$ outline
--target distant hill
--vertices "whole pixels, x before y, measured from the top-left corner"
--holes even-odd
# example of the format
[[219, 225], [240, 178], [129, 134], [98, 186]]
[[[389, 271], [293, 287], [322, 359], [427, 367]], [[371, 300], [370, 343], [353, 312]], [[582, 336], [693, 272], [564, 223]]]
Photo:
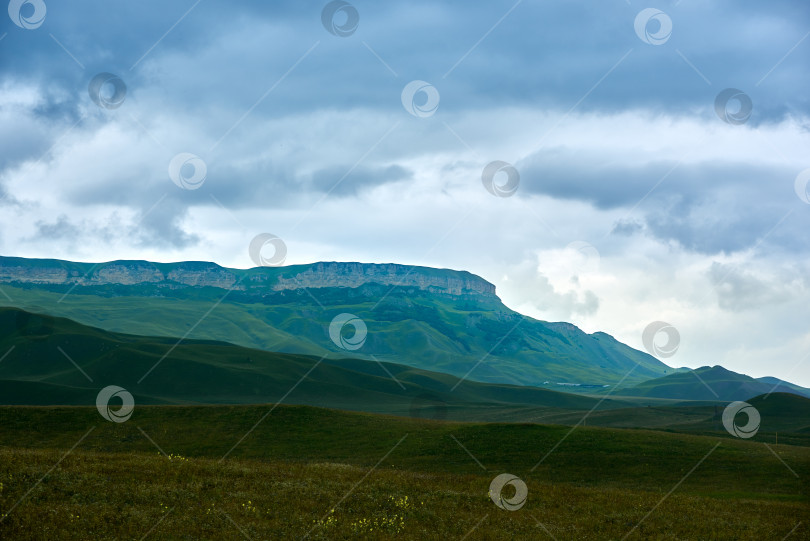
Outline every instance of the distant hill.
[[[503, 306], [491, 283], [468, 272], [391, 264], [328, 263], [247, 269], [228, 269], [209, 262], [155, 263], [143, 261], [118, 261], [94, 264], [54, 260], [0, 257], [0, 304], [71, 319], [84, 324], [115, 332], [223, 341], [268, 351], [319, 356], [372, 358], [484, 382], [529, 385], [565, 383], [611, 386], [625, 377], [630, 384], [669, 374], [674, 370], [651, 355], [631, 348], [604, 333], [586, 334], [571, 323], [549, 323], [528, 318]], [[368, 334], [361, 348], [348, 352], [340, 349], [329, 337], [328, 327], [333, 318], [342, 312], [356, 315], [366, 323]]]
[[720, 366], [706, 366], [692, 370], [671, 374], [660, 378], [652, 379], [622, 390], [616, 393], [625, 396], [636, 396], [690, 400], [715, 401], [745, 401], [753, 397], [775, 392], [795, 394], [810, 398], [810, 390], [772, 378], [763, 378], [757, 379], [728, 370]]
[[[284, 402], [342, 409], [421, 416], [420, 411], [428, 410], [427, 417], [442, 416], [451, 410], [451, 417], [464, 418], [463, 411], [535, 407], [550, 407], [568, 409], [590, 409], [598, 403], [594, 398], [528, 387], [460, 381], [456, 377], [395, 364], [353, 359], [330, 359], [249, 349], [223, 342], [188, 340], [177, 346], [177, 338], [149, 337], [113, 333], [82, 325], [67, 319], [35, 314], [12, 308], [0, 308], [0, 400], [0, 404], [39, 405], [93, 405], [100, 389], [109, 385], [125, 387], [140, 404], [239, 404]], [[620, 407], [621, 401], [604, 401], [602, 407]]]
[[799, 394], [810, 397], [810, 389], [802, 387], [798, 385], [791, 383], [785, 381], [778, 378], [772, 377], [761, 377], [756, 379], [761, 382], [762, 382], [771, 386], [771, 389], [778, 384], [780, 388], [785, 387], [795, 390]]

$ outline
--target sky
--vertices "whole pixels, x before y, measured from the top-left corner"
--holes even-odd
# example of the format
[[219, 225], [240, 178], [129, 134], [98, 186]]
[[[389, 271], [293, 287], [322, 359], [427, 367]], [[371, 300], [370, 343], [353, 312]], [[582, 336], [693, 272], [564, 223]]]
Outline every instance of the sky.
[[[0, 255], [89, 261], [140, 259], [159, 261], [203, 260], [240, 268], [255, 266], [248, 249], [258, 234], [276, 235], [286, 249], [285, 264], [325, 261], [387, 262], [466, 270], [490, 280], [507, 306], [540, 320], [573, 322], [587, 332], [604, 331], [641, 350], [645, 328], [662, 321], [678, 331], [677, 349], [663, 332], [653, 337], [671, 366], [718, 365], [756, 377], [775, 376], [810, 387], [810, 93], [810, 3], [742, 1], [532, 0], [497, 2], [151, 1], [11, 0], [0, 34]], [[276, 240], [262, 254], [275, 265]]]

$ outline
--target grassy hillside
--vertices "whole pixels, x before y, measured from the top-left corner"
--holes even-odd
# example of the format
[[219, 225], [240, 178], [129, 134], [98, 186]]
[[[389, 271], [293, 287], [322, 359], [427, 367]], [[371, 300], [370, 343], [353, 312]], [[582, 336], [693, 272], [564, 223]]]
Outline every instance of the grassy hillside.
[[732, 401], [739, 400], [745, 401], [752, 397], [773, 392], [784, 392], [800, 394], [806, 397], [810, 396], [810, 390], [790, 384], [784, 384], [774, 379], [769, 378], [764, 381], [731, 371], [719, 366], [705, 366], [693, 370], [676, 373], [646, 381], [629, 388], [622, 389], [621, 394], [627, 396], [637, 396], [667, 398], [686, 400]]
[[413, 287], [393, 287], [371, 284], [356, 288], [312, 288], [275, 292], [268, 290], [260, 298], [253, 292], [231, 291], [210, 287], [192, 287], [155, 290], [154, 286], [2, 285], [9, 299], [0, 295], [0, 304], [67, 318], [111, 331], [154, 336], [178, 336], [225, 341], [252, 348], [288, 353], [336, 356], [346, 354], [329, 339], [328, 326], [336, 315], [346, 312], [362, 317], [368, 328], [367, 341], [354, 355], [368, 359], [372, 355], [381, 360], [437, 371], [487, 382], [540, 385], [547, 381], [599, 385], [614, 384], [626, 376], [627, 384], [665, 375], [673, 370], [650, 355], [630, 348], [604, 333], [586, 334], [571, 324], [540, 322], [509, 310], [495, 296], [455, 297], [432, 294]]
[[[726, 402], [675, 402], [656, 398], [611, 396], [605, 399], [523, 386], [502, 385], [463, 381], [451, 375], [425, 371], [402, 365], [347, 358], [322, 360], [314, 357], [252, 350], [221, 342], [189, 340], [178, 346], [176, 339], [118, 334], [87, 327], [69, 320], [36, 315], [14, 309], [0, 309], [0, 352], [9, 352], [0, 364], [0, 403], [38, 405], [93, 405], [100, 389], [108, 385], [120, 385], [132, 393], [137, 404], [289, 403], [416, 417], [471, 421], [534, 422], [575, 425], [582, 422], [589, 425], [622, 428], [650, 428], [707, 433], [724, 432], [719, 419]], [[771, 441], [775, 432], [783, 432], [783, 441], [803, 441], [810, 438], [810, 400], [789, 401], [794, 396], [774, 392], [766, 402], [772, 411], [792, 411], [792, 415], [763, 415], [761, 434]]]
[[[119, 334], [88, 327], [67, 319], [41, 316], [14, 309], [0, 308], [0, 352], [9, 352], [0, 365], [0, 404], [93, 404], [100, 389], [111, 384], [122, 386], [132, 393], [139, 404], [183, 403], [273, 403], [283, 398], [285, 402], [357, 410], [420, 415], [421, 410], [440, 407], [452, 418], [475, 418], [477, 414], [493, 409], [533, 407], [576, 409], [590, 409], [598, 403], [597, 399], [531, 387], [462, 382], [456, 377], [395, 364], [353, 359], [329, 359], [248, 349], [223, 342], [188, 340], [179, 345], [177, 339]], [[600, 407], [620, 407], [619, 401], [604, 401]]]
[[[0, 537], [20, 539], [52, 538], [69, 539], [103, 538], [238, 539], [242, 533], [251, 539], [309, 537], [315, 539], [459, 539], [470, 533], [469, 539], [545, 538], [549, 533], [558, 539], [681, 539], [781, 539], [793, 531], [791, 539], [809, 538], [810, 504], [805, 478], [810, 474], [809, 448], [720, 437], [584, 427], [573, 430], [561, 426], [441, 423], [282, 405], [266, 416], [268, 406], [142, 406], [125, 424], [106, 423], [92, 407], [0, 407], [0, 510], [9, 515], [0, 522]], [[490, 480], [504, 471], [520, 477], [528, 487], [528, 503], [515, 513], [498, 509], [487, 497]], [[52, 470], [54, 464], [81, 439], [81, 443]], [[44, 480], [26, 494], [46, 472]]]

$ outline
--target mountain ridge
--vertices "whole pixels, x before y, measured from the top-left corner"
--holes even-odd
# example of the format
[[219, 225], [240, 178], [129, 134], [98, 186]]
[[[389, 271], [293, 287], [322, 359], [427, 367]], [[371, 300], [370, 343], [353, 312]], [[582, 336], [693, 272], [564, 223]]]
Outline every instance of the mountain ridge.
[[132, 261], [97, 264], [0, 257], [0, 282], [3, 286], [0, 304], [61, 317], [110, 331], [142, 335], [221, 340], [246, 347], [285, 353], [324, 356], [346, 355], [345, 349], [329, 328], [340, 314], [349, 314], [364, 322], [364, 334], [352, 355], [368, 360], [388, 361], [485, 382], [536, 385], [559, 382], [603, 387], [622, 380], [629, 384], [668, 374], [673, 369], [649, 354], [629, 347], [604, 333], [588, 334], [569, 322], [542, 322], [509, 309], [497, 296], [493, 285], [468, 272], [390, 264], [318, 263], [307, 265], [229, 269], [207, 262], [158, 263]]
[[285, 266], [238, 269], [223, 267], [213, 262], [195, 261], [159, 263], [142, 260], [117, 260], [100, 263], [80, 263], [54, 259], [35, 259], [0, 256], [0, 282], [5, 283], [93, 286], [104, 285], [130, 286], [147, 284], [165, 288], [188, 287], [211, 287], [244, 291], [261, 290], [280, 291], [301, 288], [345, 287], [356, 288], [369, 283], [393, 286], [411, 286], [429, 292], [454, 296], [477, 295], [496, 297], [496, 287], [481, 277], [465, 271], [388, 263], [322, 262]]
[[[470, 272], [400, 265], [324, 262], [302, 265], [230, 269], [208, 262], [154, 263], [128, 259], [96, 264], [54, 260], [0, 257], [0, 283], [5, 281], [0, 304], [65, 318], [112, 332], [217, 341], [284, 354], [301, 354], [329, 358], [348, 354], [359, 359], [391, 362], [483, 382], [560, 388], [578, 392], [605, 392], [614, 384], [622, 382], [627, 396], [672, 397], [703, 400], [719, 398], [693, 375], [686, 378], [666, 377], [692, 370], [671, 368], [656, 358], [632, 348], [605, 332], [586, 333], [571, 323], [538, 321], [507, 308], [497, 296], [493, 285]], [[719, 394], [742, 398], [793, 384], [758, 380], [727, 371], [722, 374], [706, 376], [712, 386], [717, 382]], [[369, 331], [356, 351], [345, 352], [328, 329], [338, 315], [348, 313], [364, 321]], [[808, 390], [794, 386], [800, 394]]]

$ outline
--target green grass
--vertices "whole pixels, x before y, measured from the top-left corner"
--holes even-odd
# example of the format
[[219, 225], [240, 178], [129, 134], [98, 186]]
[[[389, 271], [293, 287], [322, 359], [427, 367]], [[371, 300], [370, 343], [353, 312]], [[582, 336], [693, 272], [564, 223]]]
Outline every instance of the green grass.
[[[77, 452], [64, 460], [0, 525], [0, 535], [5, 539], [173, 539], [297, 539], [309, 534], [310, 539], [460, 539], [469, 533], [468, 539], [551, 539], [546, 531], [560, 539], [606, 540], [619, 539], [632, 531], [629, 539], [724, 539], [745, 540], [781, 539], [803, 520], [791, 539], [807, 539], [808, 508], [801, 503], [747, 498], [735, 501], [690, 494], [688, 488], [670, 495], [656, 508], [665, 494], [644, 491], [581, 487], [531, 479], [528, 503], [517, 512], [500, 511], [487, 497], [489, 474], [459, 475], [402, 471], [387, 468], [369, 469], [333, 463], [293, 464], [283, 462], [229, 461], [222, 464], [207, 459], [169, 460], [157, 455], [130, 454], [124, 455]], [[44, 451], [0, 451], [0, 479], [5, 480], [0, 505], [4, 510], [59, 459], [59, 453]]]
[[[570, 427], [521, 424], [442, 423], [295, 406], [280, 406], [265, 416], [272, 406], [140, 406], [125, 424], [106, 423], [92, 407], [0, 407], [0, 512], [9, 514], [0, 524], [0, 539], [139, 539], [145, 534], [158, 539], [239, 539], [241, 529], [252, 539], [302, 538], [313, 526], [312, 539], [459, 539], [476, 527], [468, 539], [550, 539], [544, 528], [558, 539], [620, 539], [643, 520], [628, 539], [782, 539], [801, 521], [790, 539], [810, 539], [810, 498], [805, 480], [810, 476], [810, 447], [784, 445], [768, 448], [762, 443], [724, 437], [585, 427], [570, 432]], [[521, 477], [529, 488], [528, 504], [514, 513], [498, 509], [486, 496], [491, 479], [504, 471]], [[85, 435], [85, 439], [26, 496], [27, 492]], [[265, 417], [223, 461], [219, 461], [261, 418]], [[375, 533], [359, 529], [377, 520]], [[155, 444], [176, 458], [169, 460], [156, 449]]]
[[[80, 448], [100, 452], [156, 452], [154, 444], [141, 433], [141, 429], [166, 452], [197, 458], [220, 458], [230, 452], [227, 457], [251, 459], [278, 459], [303, 462], [332, 461], [360, 466], [372, 466], [402, 437], [408, 435], [398, 449], [397, 467], [419, 471], [474, 473], [479, 467], [452, 437], [456, 438], [489, 470], [541, 476], [549, 481], [658, 491], [667, 489], [719, 441], [702, 479], [706, 491], [751, 491], [800, 497], [803, 485], [779, 462], [762, 442], [735, 439], [724, 432], [706, 436], [655, 431], [580, 427], [571, 432], [571, 427], [533, 424], [445, 423], [300, 406], [252, 406], [139, 406], [129, 421], [119, 424], [104, 421], [93, 407], [0, 407], [0, 446], [28, 448], [69, 448], [94, 426]], [[801, 477], [810, 475], [807, 446], [779, 445], [783, 458]], [[532, 468], [559, 442], [563, 441], [533, 473]]]

